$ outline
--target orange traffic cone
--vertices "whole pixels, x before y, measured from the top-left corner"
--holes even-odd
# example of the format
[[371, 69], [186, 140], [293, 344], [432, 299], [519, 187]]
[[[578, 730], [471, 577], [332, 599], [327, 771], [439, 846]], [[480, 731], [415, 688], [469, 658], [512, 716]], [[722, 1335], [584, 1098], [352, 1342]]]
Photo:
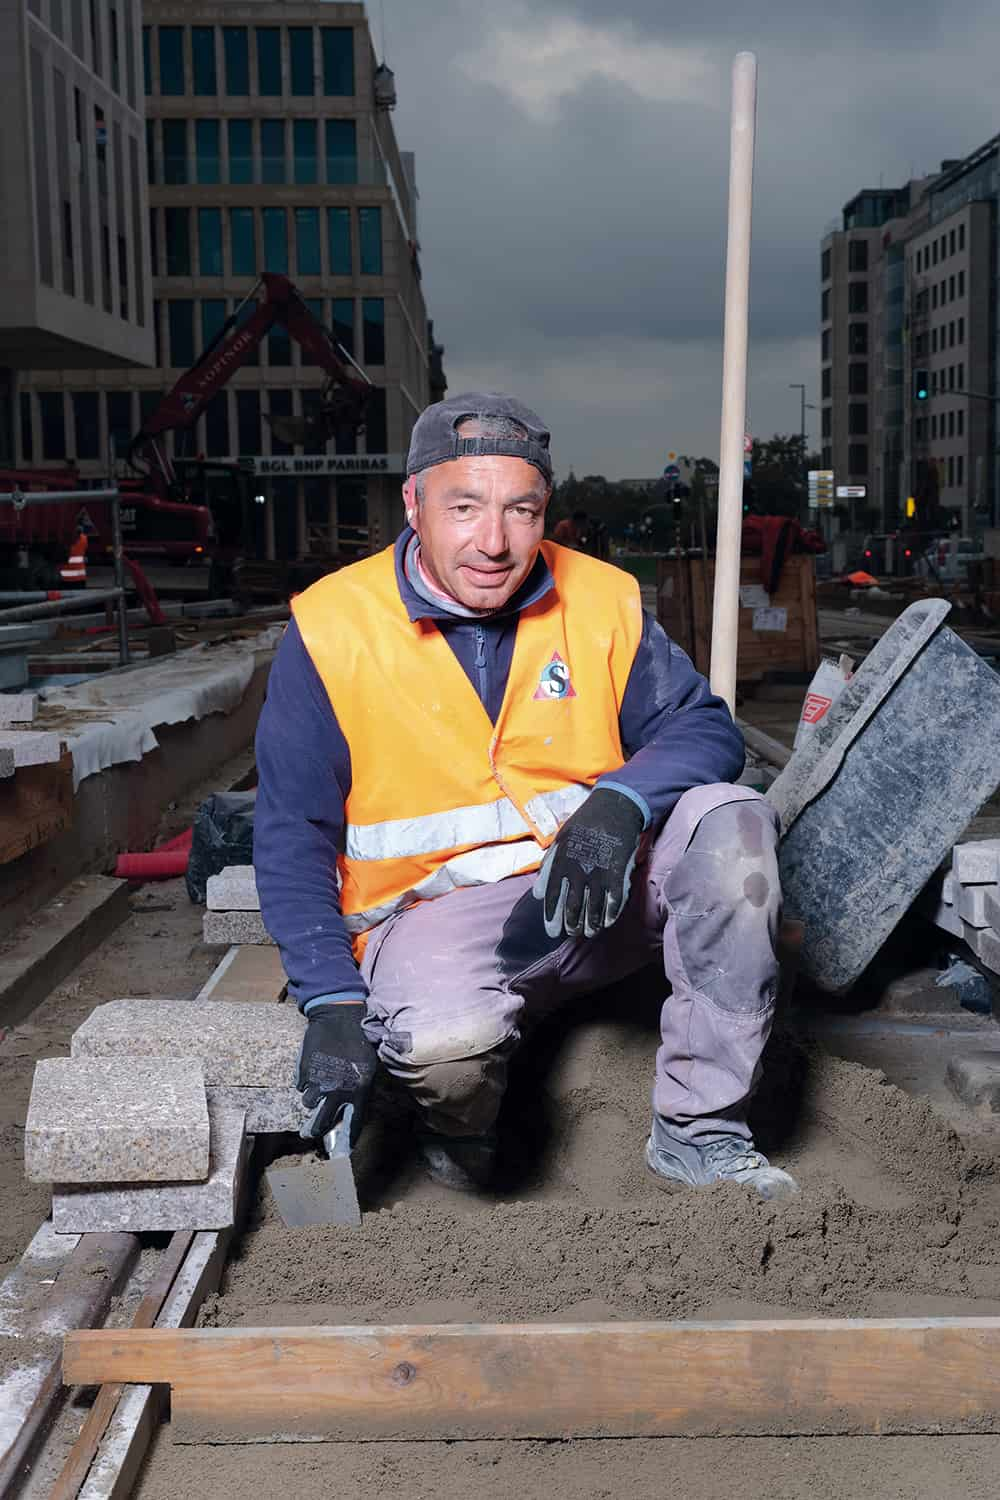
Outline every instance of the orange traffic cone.
[[88, 538], [85, 532], [80, 529], [72, 544], [67, 561], [60, 569], [60, 577], [63, 583], [76, 587], [85, 587], [87, 580], [86, 558], [88, 547]]

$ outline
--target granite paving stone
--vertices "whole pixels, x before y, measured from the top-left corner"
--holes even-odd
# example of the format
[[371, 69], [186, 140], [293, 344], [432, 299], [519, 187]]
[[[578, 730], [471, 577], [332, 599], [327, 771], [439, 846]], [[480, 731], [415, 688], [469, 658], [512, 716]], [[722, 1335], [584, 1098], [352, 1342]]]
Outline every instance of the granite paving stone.
[[204, 1181], [209, 1171], [209, 1121], [203, 1072], [196, 1058], [185, 1059], [150, 1056], [122, 1058], [73, 1057], [41, 1060], [36, 1067], [25, 1128], [25, 1173], [30, 1181], [73, 1184], [148, 1181]]
[[984, 839], [955, 845], [952, 857], [952, 866], [955, 877], [960, 884], [996, 884], [1000, 879], [1000, 839]]
[[203, 920], [203, 938], [207, 945], [271, 944], [273, 940], [267, 932], [259, 911], [206, 911]]
[[241, 911], [259, 912], [260, 905], [253, 865], [227, 867], [217, 874], [209, 877], [206, 884], [206, 903], [208, 910], [218, 912]]
[[293, 1005], [258, 1005], [210, 1000], [204, 1002], [123, 998], [97, 1007], [72, 1037], [71, 1050], [73, 1058], [114, 1056], [187, 1058], [201, 1062], [206, 1084], [264, 1088], [276, 1085], [287, 1087], [293, 1080], [306, 1021]]
[[978, 884], [959, 887], [955, 909], [964, 921], [977, 929], [992, 925], [986, 906], [987, 892], [996, 896], [997, 890], [995, 886]]
[[256, 1135], [290, 1133], [297, 1133], [310, 1112], [303, 1107], [301, 1095], [293, 1086], [274, 1086], [266, 1088], [223, 1085], [207, 1085], [207, 1092], [210, 1108], [216, 1105], [240, 1108], [245, 1111], [247, 1132]]
[[10, 748], [14, 752], [15, 767], [21, 767], [58, 762], [61, 755], [61, 742], [59, 734], [49, 731], [19, 730], [7, 728], [0, 728], [0, 748]]
[[982, 1049], [951, 1056], [946, 1071], [947, 1082], [958, 1097], [965, 1103], [974, 1108], [985, 1104], [994, 1112], [1000, 1112], [1000, 1050], [994, 1051]]
[[210, 1100], [210, 1170], [205, 1182], [149, 1182], [100, 1184], [91, 1186], [60, 1184], [53, 1186], [52, 1217], [54, 1229], [60, 1233], [144, 1232], [223, 1229], [234, 1224], [239, 1183], [246, 1156], [245, 1118], [243, 1109]]
[[995, 930], [1000, 931], [1000, 887], [985, 887], [983, 901], [987, 925]]
[[34, 721], [37, 707], [37, 696], [34, 692], [14, 693], [0, 693], [0, 725], [17, 724], [27, 724]]

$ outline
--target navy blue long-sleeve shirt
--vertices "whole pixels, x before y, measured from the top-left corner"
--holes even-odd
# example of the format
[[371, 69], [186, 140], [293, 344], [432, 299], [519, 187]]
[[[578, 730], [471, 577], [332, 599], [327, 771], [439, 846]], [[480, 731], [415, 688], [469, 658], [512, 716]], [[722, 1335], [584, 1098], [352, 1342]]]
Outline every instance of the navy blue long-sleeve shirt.
[[[363, 998], [366, 993], [339, 908], [335, 861], [344, 844], [345, 804], [352, 782], [351, 753], [324, 687], [293, 618], [273, 663], [256, 737], [259, 784], [255, 815], [254, 862], [263, 918], [281, 952], [291, 995], [302, 1009], [318, 997]], [[619, 725], [626, 763], [601, 779], [626, 787], [648, 810], [650, 824], [661, 822], [689, 787], [736, 780], [744, 765], [744, 741], [723, 700], [714, 695], [687, 656], [646, 613], [642, 634], [621, 707]], [[396, 543], [396, 571], [401, 597], [411, 620], [434, 619], [494, 722], [499, 713], [511, 664], [519, 610], [555, 591], [554, 580], [542, 557], [504, 612], [488, 617], [457, 615], [417, 591], [407, 574], [404, 557], [413, 534], [407, 527]]]

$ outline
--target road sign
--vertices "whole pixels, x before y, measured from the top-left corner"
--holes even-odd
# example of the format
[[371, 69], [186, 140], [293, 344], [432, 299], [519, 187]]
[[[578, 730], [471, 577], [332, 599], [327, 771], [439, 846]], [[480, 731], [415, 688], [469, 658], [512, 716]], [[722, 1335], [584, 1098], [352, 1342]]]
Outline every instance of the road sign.
[[810, 470], [808, 474], [808, 492], [809, 504], [811, 508], [831, 508], [834, 502], [834, 470]]
[[664, 477], [669, 480], [678, 480], [680, 477], [680, 468], [676, 463], [670, 462], [665, 467], [663, 471]]
[[840, 485], [836, 487], [836, 495], [838, 499], [864, 499], [866, 496], [866, 485]]

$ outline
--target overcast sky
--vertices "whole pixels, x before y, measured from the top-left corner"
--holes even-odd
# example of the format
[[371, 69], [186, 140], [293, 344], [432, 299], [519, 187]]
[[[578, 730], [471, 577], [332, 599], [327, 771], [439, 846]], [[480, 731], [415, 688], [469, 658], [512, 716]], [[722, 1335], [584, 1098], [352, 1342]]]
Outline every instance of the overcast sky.
[[[846, 201], [861, 187], [896, 184], [968, 152], [1000, 130], [996, 74], [1000, 20], [993, 0], [769, 0], [753, 8], [738, 0], [502, 0], [368, 0], [376, 50], [381, 54], [383, 5], [387, 59], [396, 74], [399, 102], [394, 121], [402, 148], [416, 151], [424, 286], [453, 394], [473, 386], [506, 389], [526, 399], [552, 427], [556, 470], [636, 478], [660, 473], [668, 449], [717, 457], [731, 61], [745, 47], [759, 54], [759, 92], [749, 375], [750, 425], [757, 435], [798, 430], [799, 394], [788, 383], [806, 381], [809, 400], [818, 404], [818, 241]], [[811, 442], [818, 438], [818, 412], [806, 414]]]

